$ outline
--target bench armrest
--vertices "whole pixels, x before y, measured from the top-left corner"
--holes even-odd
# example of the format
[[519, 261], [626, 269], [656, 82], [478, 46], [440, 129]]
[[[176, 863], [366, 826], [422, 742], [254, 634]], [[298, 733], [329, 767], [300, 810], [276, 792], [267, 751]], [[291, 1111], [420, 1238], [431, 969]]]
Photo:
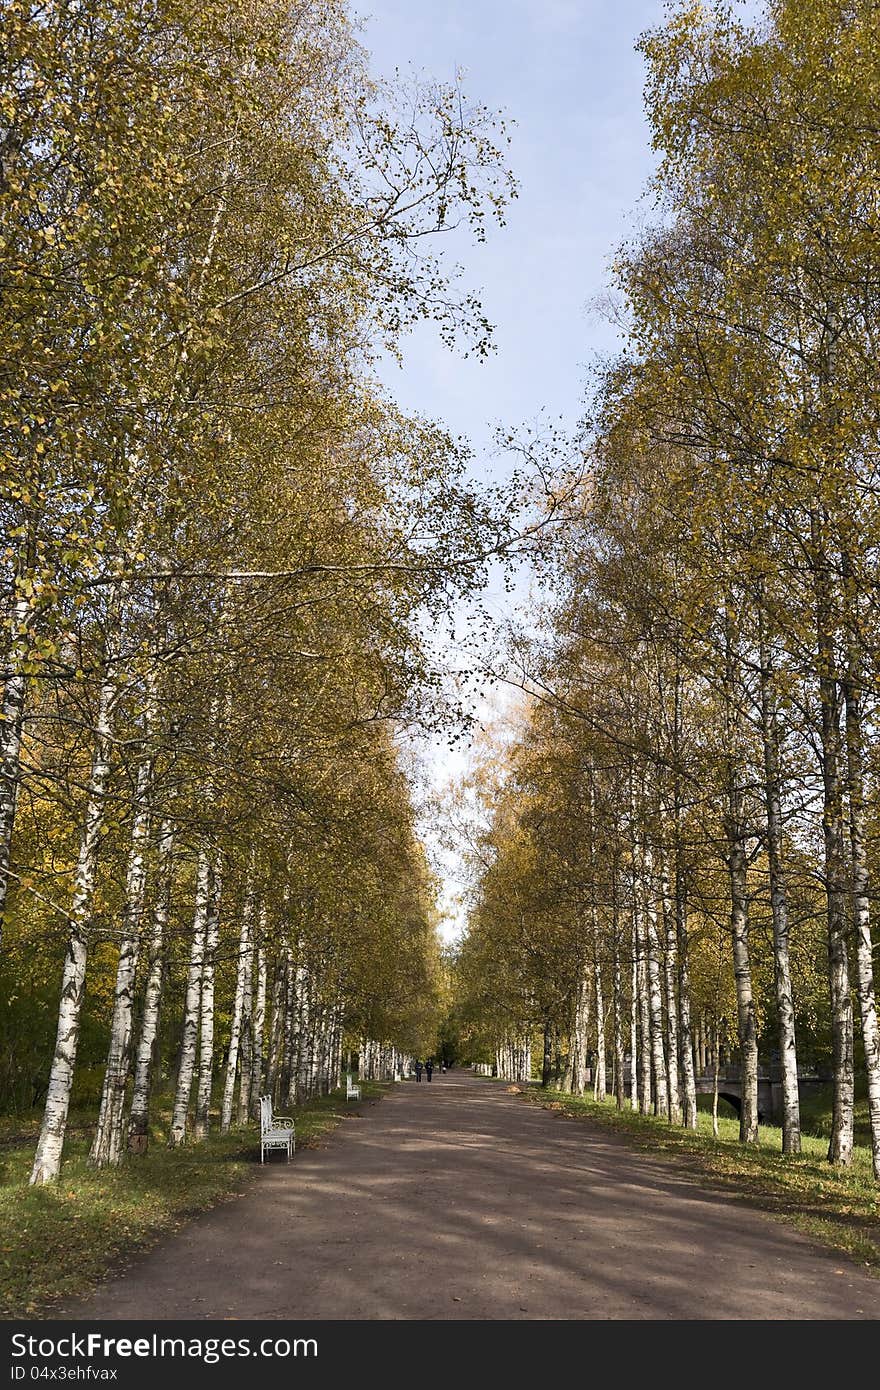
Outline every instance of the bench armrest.
[[287, 1126], [291, 1128], [295, 1127], [293, 1118], [288, 1116], [283, 1116], [273, 1115], [272, 1120], [272, 1124], [273, 1128]]

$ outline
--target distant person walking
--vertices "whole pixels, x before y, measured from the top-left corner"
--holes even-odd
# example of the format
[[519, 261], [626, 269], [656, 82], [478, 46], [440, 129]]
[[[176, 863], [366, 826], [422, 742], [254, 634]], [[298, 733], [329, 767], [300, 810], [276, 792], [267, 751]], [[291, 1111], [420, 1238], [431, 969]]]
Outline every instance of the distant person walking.
[[422, 1079], [422, 1075], [423, 1065], [421, 1060], [416, 1060], [415, 1065], [416, 1080], [420, 1083]]
[[434, 1066], [433, 1059], [429, 1058], [425, 1064], [425, 1069], [428, 1082], [431, 1082]]

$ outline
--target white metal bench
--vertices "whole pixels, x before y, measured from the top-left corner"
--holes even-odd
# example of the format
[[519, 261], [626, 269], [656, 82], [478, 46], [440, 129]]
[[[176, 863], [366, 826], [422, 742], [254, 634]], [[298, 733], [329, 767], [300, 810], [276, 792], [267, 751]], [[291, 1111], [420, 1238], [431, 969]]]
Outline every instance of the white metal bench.
[[361, 1088], [359, 1084], [353, 1082], [351, 1074], [349, 1072], [346, 1076], [346, 1101], [353, 1100], [361, 1100]]
[[265, 1150], [286, 1149], [288, 1163], [295, 1148], [295, 1131], [294, 1122], [291, 1117], [273, 1115], [272, 1098], [264, 1095], [260, 1100], [261, 1128], [261, 1163], [264, 1163]]

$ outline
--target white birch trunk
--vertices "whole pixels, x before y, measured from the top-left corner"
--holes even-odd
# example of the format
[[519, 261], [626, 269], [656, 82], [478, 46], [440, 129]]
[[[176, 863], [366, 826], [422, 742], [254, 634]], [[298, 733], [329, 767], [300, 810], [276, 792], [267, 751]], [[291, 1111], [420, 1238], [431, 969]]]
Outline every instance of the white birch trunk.
[[32, 606], [31, 601], [20, 594], [12, 604], [7, 656], [8, 668], [0, 717], [0, 948], [2, 943], [6, 904], [10, 879], [11, 846], [21, 771], [21, 748], [26, 689], [26, 679], [22, 667]]
[[712, 1125], [713, 1135], [716, 1139], [719, 1133], [718, 1116], [719, 1088], [719, 1068], [720, 1064], [719, 1057], [718, 1032], [716, 1026], [714, 1037], [713, 1081], [712, 1104]]
[[192, 938], [185, 998], [179, 1068], [169, 1141], [171, 1148], [186, 1142], [193, 1079], [195, 1070], [199, 1027], [199, 1010], [207, 924], [211, 894], [211, 865], [207, 846], [200, 847], [198, 859]]
[[[313, 1025], [310, 1043], [310, 1095], [315, 1096], [322, 1094], [323, 1084], [324, 1007], [319, 1004], [313, 1011]], [[385, 1067], [385, 1048], [380, 1044], [377, 1051], [377, 1067], [379, 1079], [383, 1079]]]
[[865, 1059], [873, 1170], [874, 1178], [880, 1182], [880, 1034], [874, 984], [873, 948], [870, 917], [870, 885], [865, 835], [863, 748], [861, 705], [861, 674], [856, 656], [851, 653], [848, 677], [845, 689], [846, 713], [847, 771], [849, 799], [851, 882], [855, 944], [856, 979]]
[[661, 885], [665, 947], [663, 963], [667, 1029], [668, 1063], [667, 1077], [670, 1121], [677, 1124], [682, 1123], [682, 1108], [679, 1081], [678, 1002], [676, 996], [676, 925], [670, 893], [668, 876], [664, 874]]
[[70, 915], [70, 933], [63, 971], [56, 1038], [43, 1120], [30, 1181], [35, 1186], [56, 1180], [59, 1173], [77, 1050], [87, 959], [87, 926], [91, 911], [99, 843], [105, 820], [105, 793], [109, 769], [116, 695], [116, 684], [106, 676], [101, 687], [96, 725], [96, 733], [84, 819], [75, 873]]
[[206, 1139], [210, 1126], [210, 1110], [213, 1087], [215, 1013], [215, 961], [219, 935], [219, 921], [223, 874], [222, 855], [218, 853], [213, 872], [209, 907], [206, 920], [204, 956], [201, 983], [199, 1036], [199, 1059], [196, 1106], [193, 1137], [198, 1140]]
[[250, 938], [244, 958], [244, 978], [240, 1035], [239, 1080], [239, 1091], [237, 1117], [237, 1125], [246, 1125], [250, 1116], [252, 1069], [252, 1029], [255, 944]]
[[837, 669], [838, 619], [834, 597], [835, 580], [825, 547], [825, 521], [818, 508], [811, 514], [811, 541], [817, 560], [815, 573], [816, 625], [816, 664], [819, 704], [820, 752], [823, 787], [823, 823], [833, 1075], [832, 1129], [828, 1152], [829, 1161], [844, 1167], [852, 1164], [854, 1109], [853, 1015], [849, 957], [841, 773], [840, 696]]
[[678, 956], [679, 989], [678, 994], [684, 1112], [683, 1120], [686, 1127], [694, 1129], [698, 1128], [698, 1117], [693, 1040], [691, 1022], [691, 1007], [688, 934], [685, 889], [681, 874], [677, 867], [676, 872], [676, 899], [675, 903]]
[[571, 1094], [583, 1096], [586, 1084], [586, 1063], [589, 1041], [590, 1013], [590, 990], [588, 974], [584, 965], [579, 975], [576, 996], [573, 1032], [572, 1031], [570, 1068], [571, 1080]]
[[652, 1106], [652, 1062], [651, 1017], [649, 1009], [646, 935], [644, 914], [640, 911], [637, 936], [638, 942], [637, 985], [639, 1008], [639, 1028], [640, 1038], [639, 1061], [639, 1109], [642, 1114], [650, 1113]]
[[[298, 994], [297, 1043], [297, 1096], [301, 1100], [310, 1096], [310, 1056], [309, 1052], [311, 1028], [310, 983], [307, 967], [301, 965], [297, 972], [299, 983]], [[374, 1079], [373, 1047], [372, 1040], [366, 1039], [365, 1044], [369, 1079]]]
[[873, 1172], [876, 1180], [880, 1182], [880, 1031], [874, 986], [873, 953], [867, 892], [864, 892], [857, 904], [858, 914], [856, 918], [856, 959], [858, 995], [866, 1066]]
[[729, 871], [731, 886], [731, 900], [734, 972], [737, 999], [738, 1029], [742, 1067], [741, 1084], [740, 1140], [745, 1143], [758, 1142], [758, 1113], [757, 1109], [758, 1079], [757, 1033], [749, 948], [749, 935], [746, 856], [742, 840], [738, 835], [729, 847]]
[[[311, 1011], [312, 1023], [309, 1045], [310, 1068], [309, 1073], [309, 1094], [314, 1097], [321, 1093], [321, 1051], [323, 1036], [323, 1005], [316, 1002]], [[378, 1079], [383, 1079], [384, 1071], [384, 1050], [381, 1044], [377, 1044], [377, 1071]]]
[[782, 1145], [784, 1154], [795, 1154], [801, 1152], [801, 1142], [795, 1017], [790, 965], [788, 895], [783, 866], [783, 834], [778, 716], [773, 680], [773, 669], [770, 645], [764, 630], [764, 620], [760, 617], [760, 715], [764, 768], [764, 793], [767, 833], [767, 849], [773, 929], [774, 967], [782, 1090]]
[[614, 1076], [614, 1092], [617, 1109], [623, 1109], [625, 1094], [625, 1066], [622, 1024], [622, 972], [621, 967], [619, 917], [617, 894], [617, 872], [615, 867], [614, 893], [615, 891], [613, 931], [612, 990], [612, 1013]]
[[[311, 1094], [311, 1050], [314, 1044], [313, 999], [311, 995], [311, 979], [306, 969], [300, 994], [299, 1023], [299, 1096], [309, 1098]], [[375, 1045], [372, 1037], [368, 1042], [368, 1056], [370, 1056], [370, 1080], [375, 1081]]]
[[286, 1099], [288, 1105], [295, 1105], [295, 1069], [294, 1060], [295, 1038], [296, 990], [295, 966], [292, 948], [288, 944], [285, 948], [285, 989], [283, 1005], [284, 1012], [282, 1046], [282, 1064], [280, 1084], [281, 1093]]
[[[328, 1094], [334, 1089], [335, 1020], [335, 1010], [329, 1009], [326, 1016], [323, 1029], [322, 1048], [322, 1068], [323, 1072], [322, 1081], [324, 1093]], [[391, 1047], [387, 1047], [385, 1054], [386, 1079], [393, 1080], [393, 1053]]]
[[669, 1099], [666, 1061], [664, 1052], [662, 992], [661, 987], [658, 938], [650, 854], [646, 851], [645, 858], [646, 874], [645, 937], [651, 1059], [654, 1090], [654, 1113], [658, 1115], [665, 1114], [669, 1119]]
[[147, 792], [152, 776], [152, 760], [147, 756], [138, 769], [133, 805], [133, 816], [122, 931], [115, 986], [108, 1055], [102, 1090], [97, 1128], [89, 1157], [90, 1163], [96, 1167], [119, 1165], [124, 1151], [124, 1128], [125, 1094], [131, 1058], [134, 990], [139, 952], [146, 881], [146, 849], [149, 821]]
[[271, 991], [271, 1017], [269, 1029], [268, 1063], [267, 1070], [267, 1092], [273, 1099], [273, 1105], [277, 1100], [277, 1091], [279, 1075], [283, 1062], [284, 1026], [286, 990], [286, 963], [283, 955], [276, 958]]
[[266, 911], [264, 906], [260, 912], [260, 941], [256, 953], [256, 982], [252, 1018], [252, 1036], [253, 1040], [251, 1061], [252, 1069], [250, 1092], [250, 1107], [252, 1117], [258, 1114], [259, 1098], [264, 1093], [265, 1079], [265, 1015], [267, 978], [266, 973], [266, 959], [262, 942], [265, 933]]
[[639, 1067], [638, 1044], [638, 1002], [639, 998], [638, 981], [638, 948], [636, 919], [633, 915], [631, 938], [632, 960], [630, 986], [631, 990], [630, 1005], [630, 1106], [635, 1112], [638, 1108], [638, 1085]]
[[147, 984], [145, 991], [142, 1026], [135, 1061], [128, 1144], [129, 1152], [142, 1155], [147, 1150], [149, 1129], [149, 1101], [154, 1049], [158, 1028], [164, 972], [163, 952], [169, 914], [173, 869], [173, 831], [171, 822], [167, 819], [162, 822], [158, 838], [157, 875], [156, 897], [152, 917]]
[[242, 909], [240, 928], [235, 993], [221, 1114], [221, 1133], [227, 1133], [231, 1125], [242, 1030], [246, 982], [249, 971], [251, 946], [251, 919], [253, 911], [253, 898], [251, 888], [248, 884]]
[[594, 952], [593, 968], [597, 1047], [594, 1083], [594, 1099], [604, 1100], [607, 1092], [604, 993], [600, 960]]
[[[289, 958], [289, 992], [287, 1005], [288, 1027], [290, 1036], [289, 1051], [288, 1103], [292, 1106], [296, 1105], [301, 1094], [300, 1087], [302, 1067], [301, 1053], [302, 1047], [302, 1019], [304, 978], [304, 967], [299, 963], [295, 964], [292, 951]], [[363, 1066], [363, 1055], [360, 1062]]]

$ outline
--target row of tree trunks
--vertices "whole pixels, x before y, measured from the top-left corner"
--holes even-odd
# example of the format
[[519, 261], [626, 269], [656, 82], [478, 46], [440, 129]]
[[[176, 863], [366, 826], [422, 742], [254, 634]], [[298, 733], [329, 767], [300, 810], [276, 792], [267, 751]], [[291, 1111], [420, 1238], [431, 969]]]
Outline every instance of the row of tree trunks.
[[[696, 1127], [696, 1069], [691, 1023], [687, 943], [687, 915], [683, 874], [676, 870], [674, 898], [667, 873], [658, 880], [644, 869], [653, 862], [650, 852], [643, 845], [631, 879], [630, 914], [625, 943], [621, 928], [624, 881], [616, 860], [612, 880], [610, 960], [605, 960], [594, 908], [586, 938], [590, 959], [578, 972], [562, 1088], [573, 1094], [584, 1094], [590, 1078], [595, 1099], [611, 1092], [620, 1108], [628, 1101], [635, 1108], [662, 1114], [690, 1127]], [[543, 1078], [547, 1085], [554, 1074], [554, 1028], [549, 1024], [544, 1030]], [[610, 1018], [611, 1073], [609, 1077], [607, 1028]], [[605, 987], [610, 983], [611, 999], [608, 1004]]]
[[532, 1069], [531, 1040], [525, 1030], [521, 1035], [507, 1038], [496, 1048], [495, 1074], [501, 1079], [516, 1083], [530, 1082]]
[[[359, 1062], [359, 1077], [363, 1080], [382, 1081], [401, 1080], [412, 1072], [413, 1058], [390, 1043], [380, 1043], [374, 1039], [366, 1038], [362, 1041]], [[338, 1054], [341, 1069], [341, 1049]]]

